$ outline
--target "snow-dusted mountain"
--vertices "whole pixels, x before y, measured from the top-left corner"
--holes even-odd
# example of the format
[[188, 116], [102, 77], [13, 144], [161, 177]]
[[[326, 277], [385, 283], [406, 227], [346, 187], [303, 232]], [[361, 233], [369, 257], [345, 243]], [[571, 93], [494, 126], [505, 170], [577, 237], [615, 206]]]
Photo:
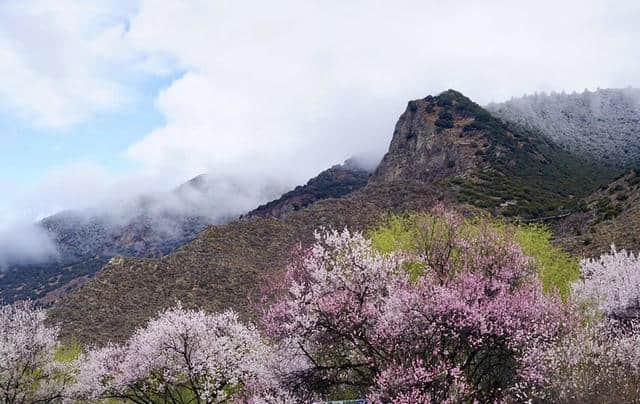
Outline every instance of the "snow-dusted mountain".
[[569, 150], [587, 154], [613, 166], [638, 166], [640, 162], [640, 89], [632, 88], [623, 89], [600, 89], [592, 92], [586, 90], [582, 93], [562, 94], [536, 94], [513, 99], [507, 102], [490, 104], [486, 107], [491, 113], [500, 118], [542, 131], [545, 135]]

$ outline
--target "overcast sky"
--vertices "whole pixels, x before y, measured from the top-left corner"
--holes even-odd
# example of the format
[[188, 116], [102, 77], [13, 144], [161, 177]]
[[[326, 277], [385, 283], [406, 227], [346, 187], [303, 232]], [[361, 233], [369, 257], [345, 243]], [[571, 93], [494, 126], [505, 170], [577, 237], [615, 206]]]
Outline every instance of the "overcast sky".
[[65, 0], [0, 0], [0, 222], [31, 220], [60, 209], [81, 207], [136, 192], [167, 189], [203, 171], [251, 184], [277, 179], [291, 184], [301, 183], [321, 170], [356, 153], [380, 157], [388, 145], [396, 120], [408, 101], [454, 87], [482, 104], [538, 91], [564, 91], [640, 85], [640, 2], [635, 1], [497, 1], [255, 0], [140, 0], [107, 1]]

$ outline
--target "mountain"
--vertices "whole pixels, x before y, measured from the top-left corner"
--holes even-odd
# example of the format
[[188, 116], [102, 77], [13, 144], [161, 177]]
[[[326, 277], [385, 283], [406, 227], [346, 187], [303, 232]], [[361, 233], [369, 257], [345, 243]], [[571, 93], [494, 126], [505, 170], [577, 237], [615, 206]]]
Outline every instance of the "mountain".
[[565, 150], [538, 131], [498, 119], [459, 92], [449, 90], [439, 95], [409, 102], [406, 112], [402, 114], [396, 126], [390, 148], [374, 174], [374, 182], [408, 180], [441, 185], [455, 192], [458, 201], [489, 210], [495, 214], [528, 218], [560, 214], [574, 209], [577, 200], [613, 178], [617, 172], [598, 163]]
[[172, 306], [179, 300], [185, 307], [200, 307], [212, 311], [218, 311], [233, 307], [245, 317], [254, 319], [259, 310], [259, 295], [265, 284], [283, 270], [291, 253], [298, 244], [309, 245], [312, 241], [313, 231], [320, 226], [364, 230], [372, 226], [386, 213], [429, 209], [443, 195], [430, 187], [417, 184], [396, 183], [381, 185], [370, 185], [343, 198], [321, 200], [304, 209], [293, 212], [282, 219], [251, 217], [224, 225], [209, 227], [191, 242], [169, 255], [157, 260], [126, 258], [114, 258], [90, 281], [77, 290], [61, 299], [51, 310], [51, 321], [63, 324], [63, 337], [87, 343], [101, 343], [123, 339], [160, 309]]
[[[437, 203], [457, 204], [462, 210], [486, 209], [492, 213], [534, 219], [551, 214], [564, 215], [578, 209], [579, 201], [609, 181], [613, 174], [597, 163], [567, 151], [539, 132], [499, 120], [458, 92], [450, 90], [441, 94], [410, 102], [397, 123], [388, 152], [365, 186], [348, 193], [343, 190], [355, 188], [352, 176], [334, 167], [308, 183], [259, 208], [241, 219], [222, 225], [208, 227], [193, 240], [173, 253], [158, 259], [114, 258], [92, 280], [60, 300], [51, 310], [51, 321], [61, 323], [64, 338], [89, 343], [104, 343], [110, 340], [121, 340], [158, 311], [180, 301], [186, 307], [199, 307], [212, 311], [234, 308], [245, 318], [254, 319], [260, 312], [259, 292], [282, 272], [291, 253], [299, 245], [310, 245], [314, 230], [320, 227], [349, 228], [353, 230], [365, 230], [376, 224], [385, 214], [429, 209]], [[333, 179], [347, 178], [349, 187]], [[337, 197], [318, 199], [320, 195]]]
[[282, 218], [288, 214], [306, 207], [317, 201], [329, 198], [339, 198], [363, 187], [367, 184], [370, 172], [360, 166], [356, 160], [352, 158], [340, 165], [336, 165], [322, 172], [317, 176], [311, 179], [304, 185], [298, 186], [294, 189], [286, 193], [279, 198], [268, 203], [260, 206], [247, 214], [246, 217], [261, 217], [265, 218], [269, 217]]
[[610, 251], [611, 244], [615, 244], [616, 248], [637, 251], [640, 245], [640, 170], [632, 170], [596, 191], [584, 199], [579, 210], [555, 223], [554, 228], [557, 242], [567, 250], [571, 251], [581, 256], [591, 256]]
[[[15, 264], [0, 272], [0, 298], [5, 302], [26, 299], [36, 299], [43, 303], [50, 303], [90, 279], [110, 258], [121, 255], [134, 257], [159, 258], [191, 240], [209, 224], [226, 222], [243, 212], [219, 209], [214, 215], [209, 205], [214, 203], [217, 192], [222, 192], [217, 181], [213, 178], [201, 175], [180, 186], [171, 192], [144, 196], [124, 201], [118, 204], [81, 211], [64, 211], [41, 220], [37, 225], [51, 240], [56, 248], [57, 254], [46, 261], [35, 264]], [[233, 192], [241, 192], [232, 187]]]
[[[171, 192], [144, 196], [112, 206], [83, 211], [64, 211], [44, 219], [37, 224], [56, 246], [57, 254], [44, 262], [33, 264], [13, 265], [0, 273], [0, 298], [8, 303], [22, 299], [33, 299], [43, 304], [50, 304], [89, 280], [114, 256], [146, 258], [159, 258], [175, 250], [192, 239], [209, 225], [225, 223], [248, 211], [260, 197], [239, 184], [222, 181], [209, 175], [202, 174], [184, 183]], [[267, 205], [263, 205], [248, 214], [249, 216], [280, 217], [291, 211], [302, 208], [318, 200], [345, 195], [364, 186], [370, 174], [354, 158], [323, 172], [305, 185], [300, 186]], [[277, 194], [279, 189], [269, 189], [258, 192], [265, 195]], [[226, 199], [219, 194], [229, 195]]]
[[628, 88], [624, 89], [605, 89], [592, 92], [586, 90], [580, 94], [537, 94], [514, 99], [507, 102], [487, 105], [487, 109], [496, 116], [506, 120], [524, 125], [531, 129], [536, 129], [568, 150], [588, 155], [614, 167], [640, 166], [640, 89]]

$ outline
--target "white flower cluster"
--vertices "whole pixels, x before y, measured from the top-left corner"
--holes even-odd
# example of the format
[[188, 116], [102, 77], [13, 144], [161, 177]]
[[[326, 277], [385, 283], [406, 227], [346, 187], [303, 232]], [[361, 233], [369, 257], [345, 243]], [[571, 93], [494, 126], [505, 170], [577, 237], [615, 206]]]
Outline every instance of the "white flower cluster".
[[6, 403], [20, 403], [53, 402], [61, 401], [64, 391], [70, 380], [62, 364], [54, 364], [53, 357], [59, 346], [57, 341], [58, 331], [57, 327], [49, 327], [45, 325], [46, 314], [44, 310], [36, 309], [29, 303], [17, 303], [13, 305], [0, 306], [0, 401]]
[[611, 254], [605, 254], [596, 259], [586, 259], [581, 262], [582, 280], [572, 284], [574, 299], [580, 303], [590, 305], [608, 317], [621, 319], [628, 318], [637, 318], [640, 313], [640, 257], [624, 250], [618, 252], [613, 245]]
[[237, 397], [242, 397], [255, 403], [272, 401], [285, 402], [286, 395], [279, 390], [269, 365], [275, 357], [253, 326], [247, 326], [240, 322], [236, 313], [230, 311], [214, 316], [201, 311], [185, 310], [179, 306], [162, 313], [134, 335], [126, 344], [120, 346], [112, 345], [91, 351], [79, 360], [79, 371], [74, 396], [95, 399], [114, 397], [142, 403], [165, 402], [186, 402], [215, 403], [228, 402]]

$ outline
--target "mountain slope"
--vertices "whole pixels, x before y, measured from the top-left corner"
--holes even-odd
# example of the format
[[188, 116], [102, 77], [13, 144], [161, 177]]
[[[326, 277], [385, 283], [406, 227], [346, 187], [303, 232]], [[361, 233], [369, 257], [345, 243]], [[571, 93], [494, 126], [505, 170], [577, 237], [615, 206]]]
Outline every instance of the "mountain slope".
[[159, 310], [173, 305], [179, 300], [185, 307], [200, 307], [212, 311], [234, 308], [246, 318], [254, 319], [259, 311], [257, 304], [259, 293], [265, 282], [281, 273], [292, 250], [300, 243], [307, 246], [312, 240], [314, 230], [321, 226], [363, 230], [375, 224], [384, 213], [393, 211], [397, 212], [427, 209], [445, 196], [429, 186], [399, 182], [394, 184], [370, 185], [343, 198], [318, 201], [305, 209], [293, 212], [282, 219], [252, 217], [223, 225], [209, 227], [194, 240], [169, 256], [154, 260], [115, 258], [92, 280], [57, 303], [51, 311], [51, 321], [63, 324], [63, 338], [89, 343], [104, 343], [110, 340], [121, 340]]
[[616, 248], [637, 251], [640, 247], [640, 171], [633, 170], [598, 190], [586, 198], [579, 211], [572, 214], [555, 224], [555, 232], [558, 243], [566, 249], [582, 256], [595, 256], [610, 251], [611, 244], [615, 244]]
[[605, 89], [592, 92], [586, 91], [580, 94], [569, 94], [533, 95], [515, 99], [502, 103], [487, 105], [488, 110], [500, 118], [539, 130], [551, 139], [569, 150], [593, 157], [611, 166], [638, 166], [640, 162], [640, 89], [626, 88], [628, 89]]
[[37, 224], [51, 240], [57, 249], [57, 255], [44, 262], [36, 264], [14, 264], [0, 273], [0, 298], [6, 302], [24, 299], [37, 299], [48, 304], [93, 276], [110, 258], [119, 255], [135, 257], [158, 258], [174, 250], [192, 239], [209, 224], [229, 221], [234, 215], [221, 209], [221, 215], [211, 214], [210, 202], [220, 190], [217, 182], [205, 176], [199, 176], [171, 192], [158, 195], [149, 195], [126, 201], [116, 206], [110, 206], [84, 211], [66, 211], [47, 217]]
[[267, 218], [270, 217], [281, 218], [292, 212], [306, 207], [317, 201], [329, 198], [339, 198], [363, 187], [367, 184], [370, 173], [366, 170], [359, 167], [355, 160], [351, 159], [340, 165], [336, 165], [322, 172], [317, 176], [311, 179], [304, 185], [299, 186], [283, 195], [279, 198], [268, 203], [260, 206], [247, 214], [246, 216], [251, 216]]
[[613, 177], [615, 172], [589, 160], [566, 151], [539, 133], [513, 124], [502, 122], [458, 92], [450, 90], [436, 96], [410, 102], [406, 111], [400, 118], [395, 130], [389, 153], [383, 158], [372, 179], [376, 182], [386, 182], [399, 180], [411, 180], [439, 184], [455, 191], [460, 202], [491, 210], [495, 214], [533, 218], [572, 210], [578, 197], [586, 195]]
[[[364, 230], [375, 224], [383, 214], [428, 209], [438, 202], [459, 203], [490, 209], [494, 213], [535, 217], [552, 212], [563, 212], [606, 180], [590, 162], [572, 155], [537, 133], [503, 123], [461, 94], [451, 90], [436, 96], [410, 102], [406, 111], [398, 121], [389, 150], [365, 187], [340, 197], [316, 201], [301, 209], [279, 208], [307, 193], [300, 189], [266, 206], [274, 209], [267, 216], [278, 216], [280, 219], [251, 216], [220, 226], [212, 226], [176, 252], [158, 260], [114, 259], [95, 278], [73, 293], [63, 298], [51, 311], [52, 320], [62, 323], [64, 338], [76, 338], [83, 342], [105, 342], [111, 339], [122, 339], [159, 310], [181, 301], [186, 307], [200, 307], [214, 311], [232, 308], [251, 320], [260, 312], [256, 302], [260, 289], [283, 270], [288, 256], [297, 244], [310, 244], [315, 229], [321, 226]], [[331, 185], [340, 188], [341, 182]]]

